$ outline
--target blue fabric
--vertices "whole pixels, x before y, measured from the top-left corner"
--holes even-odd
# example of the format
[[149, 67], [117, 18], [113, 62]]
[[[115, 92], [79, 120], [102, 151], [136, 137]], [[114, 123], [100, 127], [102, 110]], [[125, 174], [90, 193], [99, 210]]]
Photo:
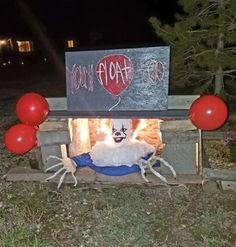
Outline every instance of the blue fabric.
[[[76, 156], [72, 157], [71, 159], [76, 163], [77, 167], [89, 167], [99, 173], [110, 176], [121, 176], [130, 174], [140, 172], [140, 167], [136, 164], [135, 164], [130, 167], [126, 165], [122, 165], [117, 167], [113, 166], [106, 166], [100, 167], [102, 166], [96, 166], [93, 162], [89, 153], [83, 153], [83, 154]], [[152, 153], [151, 153], [145, 157], [141, 157], [146, 160], [151, 157]], [[160, 163], [158, 160], [155, 165], [156, 166], [160, 167]]]

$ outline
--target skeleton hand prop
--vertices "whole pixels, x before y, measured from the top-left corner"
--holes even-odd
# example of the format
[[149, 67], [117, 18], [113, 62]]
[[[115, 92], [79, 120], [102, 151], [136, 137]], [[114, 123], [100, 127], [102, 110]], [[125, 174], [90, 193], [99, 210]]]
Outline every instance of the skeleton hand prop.
[[148, 159], [149, 160], [140, 159], [140, 160], [138, 164], [141, 170], [141, 175], [143, 179], [147, 182], [149, 182], [149, 181], [146, 177], [146, 171], [145, 169], [149, 168], [152, 173], [164, 182], [167, 183], [169, 183], [168, 182], [165, 177], [158, 172], [154, 170], [153, 166], [158, 160], [164, 164], [162, 165], [164, 165], [170, 169], [175, 179], [176, 177], [176, 173], [173, 167], [166, 161], [162, 158], [155, 156], [153, 156]]
[[54, 165], [53, 165], [45, 170], [45, 172], [47, 172], [51, 170], [56, 167], [63, 166], [51, 176], [46, 179], [47, 181], [52, 179], [58, 175], [59, 173], [63, 171], [63, 174], [62, 174], [58, 184], [57, 189], [59, 189], [67, 173], [71, 173], [72, 177], [74, 180], [74, 188], [77, 184], [77, 180], [74, 174], [76, 171], [76, 166], [73, 160], [67, 157], [61, 158], [60, 158], [56, 156], [50, 155], [49, 157], [48, 155], [47, 161], [52, 158], [57, 160], [60, 161], [60, 162]]

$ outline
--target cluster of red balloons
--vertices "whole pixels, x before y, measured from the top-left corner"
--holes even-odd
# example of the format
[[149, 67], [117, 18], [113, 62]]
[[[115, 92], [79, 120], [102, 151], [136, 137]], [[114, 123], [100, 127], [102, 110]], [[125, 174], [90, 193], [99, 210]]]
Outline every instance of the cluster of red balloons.
[[219, 96], [211, 95], [205, 95], [207, 96], [202, 96], [195, 100], [192, 104], [189, 111], [189, 117], [192, 123], [199, 129], [209, 131], [217, 129], [223, 126], [223, 125], [226, 121], [228, 117], [228, 108], [225, 102]]
[[31, 92], [32, 93], [27, 93], [22, 96], [17, 102], [16, 107], [16, 112], [17, 116], [21, 122], [21, 123], [15, 125], [9, 128], [5, 134], [4, 138], [4, 142], [8, 150], [13, 153], [18, 154], [23, 154], [29, 151], [37, 145], [37, 141], [36, 134], [38, 129], [38, 125], [45, 121], [48, 115], [49, 111], [49, 106], [47, 100], [39, 94]]

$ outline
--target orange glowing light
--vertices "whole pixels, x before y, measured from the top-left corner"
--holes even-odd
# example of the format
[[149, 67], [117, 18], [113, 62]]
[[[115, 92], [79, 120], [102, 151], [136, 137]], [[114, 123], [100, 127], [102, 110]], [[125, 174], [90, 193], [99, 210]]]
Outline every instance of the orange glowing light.
[[144, 119], [140, 119], [140, 121], [138, 125], [134, 131], [132, 137], [132, 139], [130, 140], [135, 141], [141, 129], [142, 131], [147, 125], [146, 120]]
[[88, 119], [85, 119], [80, 118], [76, 119], [69, 119], [69, 126], [71, 139], [72, 141], [70, 147], [70, 155], [79, 155], [79, 154], [88, 152], [91, 150], [91, 146], [90, 139], [89, 130]]
[[112, 141], [112, 133], [110, 125], [110, 123], [109, 119], [101, 119], [100, 122], [99, 131], [105, 134], [106, 136], [105, 140], [104, 141], [109, 143], [110, 142]]

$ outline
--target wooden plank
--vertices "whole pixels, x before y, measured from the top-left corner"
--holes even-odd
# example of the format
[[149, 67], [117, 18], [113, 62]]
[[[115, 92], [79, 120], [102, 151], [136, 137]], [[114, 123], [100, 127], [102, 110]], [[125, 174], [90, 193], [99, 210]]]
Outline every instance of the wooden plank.
[[169, 95], [168, 98], [168, 109], [189, 109], [194, 100], [195, 100], [201, 96], [199, 95]]
[[[199, 97], [199, 95], [169, 95], [168, 98], [168, 109], [189, 109], [193, 101]], [[50, 111], [67, 110], [67, 98], [65, 97], [50, 97], [45, 99], [48, 101], [50, 107]]]
[[56, 121], [49, 120], [44, 122], [43, 123], [39, 125], [39, 130], [42, 131], [60, 130], [68, 130], [68, 119], [64, 119], [64, 120], [57, 119]]
[[202, 131], [202, 138], [206, 140], [224, 140], [226, 137], [226, 132], [224, 131]]
[[167, 144], [172, 143], [179, 143], [177, 144], [186, 143], [197, 143], [199, 140], [199, 135], [198, 131], [187, 131], [183, 132], [177, 131], [162, 131], [162, 137], [163, 143]]
[[[101, 174], [97, 174], [96, 182], [98, 182], [104, 184], [137, 184], [150, 186], [161, 185], [165, 185], [165, 183], [163, 182], [153, 174], [147, 174], [147, 177], [149, 181], [149, 183], [145, 182], [139, 173], [134, 173], [136, 174], [130, 174], [130, 175], [114, 177], [110, 176], [106, 176]], [[191, 175], [180, 175], [175, 179], [171, 176], [167, 176], [165, 175], [169, 184], [171, 185], [186, 184], [201, 184], [203, 179], [199, 176]]]
[[236, 181], [221, 181], [221, 187], [223, 191], [232, 191], [236, 192]]
[[160, 122], [160, 130], [163, 131], [184, 131], [195, 130], [197, 129], [192, 123], [190, 120], [175, 120], [171, 121], [166, 121]]
[[[58, 163], [58, 160], [54, 159], [51, 159], [47, 160], [47, 158], [51, 155], [57, 156], [61, 158], [62, 157], [61, 144], [57, 144], [59, 145], [53, 145], [41, 146], [40, 148], [41, 154], [41, 158], [42, 166], [40, 167], [43, 171], [49, 167]], [[54, 167], [54, 171], [59, 169], [57, 168], [59, 167], [55, 168]]]
[[70, 134], [68, 130], [54, 130], [52, 131], [38, 131], [37, 134], [38, 146], [48, 145], [63, 144], [67, 144], [71, 143], [71, 141]]
[[40, 147], [36, 147], [34, 148], [29, 152], [32, 154], [33, 158], [36, 162], [37, 163], [37, 167], [30, 167], [34, 169], [39, 169], [43, 171], [44, 167], [44, 165], [42, 155], [41, 149]]
[[[167, 161], [175, 170], [177, 174], [184, 175], [195, 175], [197, 174], [197, 170], [196, 165], [197, 167], [196, 151], [196, 147], [195, 143], [167, 143], [161, 155], [161, 157]], [[163, 165], [161, 165], [160, 170], [161, 173], [165, 174], [169, 174], [171, 173], [169, 168], [168, 168]]]
[[48, 101], [50, 111], [65, 110], [67, 110], [67, 98], [65, 97], [48, 97], [47, 99], [46, 97], [47, 103]]
[[62, 110], [50, 111], [48, 117], [49, 119], [54, 118], [52, 119], [56, 118], [60, 119], [64, 117], [65, 118], [149, 118], [170, 119], [187, 119], [188, 117], [188, 110], [182, 109], [184, 110], [178, 109], [180, 110], [176, 110], [154, 111], [121, 111], [123, 112], [109, 111], [104, 112], [86, 111], [83, 112], [79, 111], [70, 111]]
[[199, 135], [198, 143], [196, 143], [196, 147], [197, 151], [196, 149], [197, 153], [196, 151], [197, 163], [197, 174], [201, 175], [202, 174], [203, 162], [203, 150], [202, 135], [202, 130], [198, 129], [198, 137]]
[[232, 181], [236, 181], [236, 172], [235, 170], [219, 169], [203, 168], [203, 177], [208, 179], [217, 180]]
[[202, 153], [201, 151], [202, 155], [202, 161], [201, 176], [202, 174], [203, 168], [210, 168], [209, 159], [209, 158], [203, 145], [202, 148]]
[[[140, 185], [151, 186], [166, 185], [152, 174], [147, 174], [147, 178], [151, 181], [148, 183], [144, 181], [139, 173], [132, 174], [124, 176], [107, 176], [100, 174], [96, 173], [92, 170], [88, 168], [80, 168], [76, 173], [76, 177], [79, 183], [83, 184], [84, 183], [94, 183], [112, 185]], [[21, 181], [26, 181], [46, 183], [46, 178], [53, 174], [47, 173], [43, 173], [38, 170], [34, 170], [29, 168], [22, 168], [18, 167], [16, 168], [12, 168], [6, 175], [6, 180], [14, 182]], [[201, 184], [203, 179], [199, 176], [189, 175], [182, 176], [177, 176], [177, 179], [172, 178], [174, 177], [166, 176], [166, 177], [170, 185], [187, 184]], [[65, 177], [64, 183], [74, 183], [73, 178], [69, 175]], [[58, 183], [60, 176], [55, 177], [51, 182]]]

